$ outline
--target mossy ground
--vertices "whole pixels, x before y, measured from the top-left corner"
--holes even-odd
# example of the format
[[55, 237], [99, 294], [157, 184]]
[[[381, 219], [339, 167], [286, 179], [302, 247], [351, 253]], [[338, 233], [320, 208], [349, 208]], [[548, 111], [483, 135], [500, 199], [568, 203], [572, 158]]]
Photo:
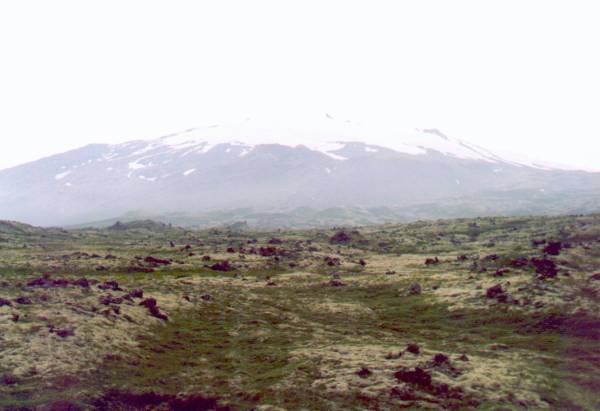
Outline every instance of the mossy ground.
[[[332, 244], [327, 240], [338, 230], [319, 230], [267, 233], [230, 233], [222, 231], [150, 230], [94, 230], [3, 233], [0, 251], [0, 297], [12, 302], [0, 310], [0, 409], [167, 409], [175, 403], [135, 399], [125, 394], [155, 393], [183, 399], [199, 395], [217, 399], [219, 406], [231, 409], [341, 410], [448, 409], [599, 409], [597, 393], [600, 388], [600, 283], [590, 276], [600, 270], [600, 216], [583, 216], [577, 217], [454, 220], [358, 228], [347, 244]], [[531, 245], [534, 239], [555, 240], [570, 244], [557, 256], [549, 256], [558, 266], [557, 277], [540, 280], [531, 266], [512, 268], [511, 261], [519, 257], [542, 257], [544, 247]], [[136, 299], [103, 306], [99, 301], [108, 294], [119, 297], [134, 289], [142, 289], [169, 318], [167, 322], [154, 317]], [[33, 287], [26, 284], [46, 272], [54, 279], [90, 279], [91, 287]], [[433, 379], [430, 387], [395, 379], [394, 372], [422, 367]], [[128, 273], [127, 267], [140, 266], [147, 255], [174, 261], [149, 273]], [[486, 297], [486, 289], [499, 283], [519, 304], [508, 304]], [[253, 247], [273, 247], [288, 252], [276, 258], [248, 252]], [[228, 272], [213, 271], [208, 266], [227, 259], [236, 269]], [[97, 287], [110, 280], [116, 280], [122, 290], [103, 290]], [[448, 362], [438, 364], [433, 359], [438, 352], [448, 356]], [[418, 356], [405, 350], [410, 343], [421, 347]], [[418, 282], [423, 292], [411, 296], [408, 289]], [[325, 256], [339, 258], [340, 265], [327, 265]], [[73, 330], [73, 334], [61, 338], [55, 329]], [[438, 257], [440, 263], [426, 266], [425, 258]], [[17, 297], [28, 297], [33, 304], [17, 304]], [[282, 240], [283, 244], [268, 244], [273, 236]], [[511, 271], [496, 277], [499, 268], [507, 268]], [[495, 253], [498, 259], [484, 258]]]

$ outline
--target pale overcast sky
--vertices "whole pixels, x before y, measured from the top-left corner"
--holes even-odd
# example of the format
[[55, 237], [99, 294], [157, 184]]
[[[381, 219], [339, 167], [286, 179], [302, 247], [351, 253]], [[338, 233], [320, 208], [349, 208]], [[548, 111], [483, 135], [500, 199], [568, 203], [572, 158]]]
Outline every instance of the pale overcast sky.
[[224, 120], [235, 121], [250, 116], [282, 120], [332, 113], [339, 117], [404, 128], [440, 128], [444, 133], [494, 149], [508, 150], [550, 161], [600, 169], [600, 2], [569, 0], [469, 1], [285, 0], [153, 1], [22, 0], [0, 2], [0, 169], [94, 142], [112, 143], [151, 137]]

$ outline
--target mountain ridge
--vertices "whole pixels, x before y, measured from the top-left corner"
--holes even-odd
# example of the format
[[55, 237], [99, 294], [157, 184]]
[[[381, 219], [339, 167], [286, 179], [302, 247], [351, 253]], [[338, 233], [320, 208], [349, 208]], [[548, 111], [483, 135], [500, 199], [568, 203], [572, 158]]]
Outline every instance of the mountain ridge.
[[[491, 193], [502, 194], [502, 206], [483, 209], [483, 212], [524, 212], [517, 201], [510, 207], [511, 192], [521, 201], [530, 202], [544, 192], [547, 208], [531, 207], [542, 212], [569, 212], [579, 204], [554, 206], [570, 192], [594, 193], [600, 191], [600, 173], [551, 167], [537, 162], [519, 161], [498, 155], [486, 149], [446, 135], [436, 129], [414, 131], [383, 146], [376, 142], [395, 134], [392, 130], [362, 141], [356, 140], [372, 131], [359, 125], [325, 119], [325, 126], [312, 134], [310, 129], [248, 127], [248, 125], [196, 128], [148, 140], [136, 140], [115, 145], [93, 144], [9, 169], [0, 170], [0, 218], [24, 221], [41, 225], [69, 225], [114, 218], [134, 210], [149, 215], [181, 212], [195, 214], [247, 207], [259, 211], [287, 210], [307, 206], [319, 210], [340, 207], [370, 208], [385, 206], [399, 211], [429, 203], [454, 204], [456, 198], [469, 198], [469, 204], [476, 204], [479, 195], [484, 200]], [[281, 134], [286, 144], [276, 141]]]

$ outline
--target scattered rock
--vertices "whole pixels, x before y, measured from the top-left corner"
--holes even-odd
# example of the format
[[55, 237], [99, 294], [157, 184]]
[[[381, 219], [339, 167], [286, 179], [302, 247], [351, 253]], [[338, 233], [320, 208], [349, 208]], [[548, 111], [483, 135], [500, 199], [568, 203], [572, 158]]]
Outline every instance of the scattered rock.
[[228, 261], [222, 261], [224, 262], [219, 262], [214, 264], [210, 267], [212, 270], [225, 272], [232, 271], [235, 269]]
[[367, 378], [371, 376], [373, 374], [372, 371], [368, 369], [369, 368], [363, 366], [360, 370], [356, 372], [357, 375], [362, 378]]
[[151, 316], [158, 318], [162, 320], [168, 320], [168, 316], [161, 312], [157, 305], [157, 302], [155, 298], [148, 298], [138, 304], [141, 306], [145, 306], [149, 311]]
[[427, 258], [425, 261], [425, 265], [427, 266], [432, 265], [436, 265], [440, 263], [440, 261], [438, 257], [434, 257], [436, 258]]
[[335, 287], [342, 287], [347, 285], [340, 280], [338, 279], [333, 279], [326, 283], [330, 286]]
[[544, 248], [543, 252], [550, 255], [557, 256], [559, 255], [564, 245], [560, 242], [551, 242]]
[[324, 259], [325, 263], [329, 266], [337, 266], [341, 265], [341, 262], [339, 258], [335, 257], [326, 256]]
[[486, 297], [489, 298], [496, 298], [500, 295], [504, 294], [504, 290], [502, 288], [501, 284], [497, 284], [497, 285], [491, 287], [486, 290]]
[[170, 265], [171, 263], [171, 261], [167, 259], [164, 259], [156, 258], [152, 256], [147, 256], [144, 260], [145, 262], [156, 266], [165, 265]]
[[118, 282], [113, 280], [108, 280], [110, 281], [107, 281], [102, 284], [98, 285], [98, 288], [103, 290], [122, 291], [122, 290], [119, 286]]
[[403, 382], [424, 387], [431, 387], [432, 383], [432, 379], [431, 375], [419, 367], [415, 367], [414, 370], [400, 370], [394, 374], [395, 378]]
[[0, 307], [5, 306], [12, 306], [12, 302], [6, 299], [0, 297]]
[[416, 344], [408, 344], [406, 348], [406, 351], [410, 353], [415, 355], [419, 355], [420, 353], [420, 347]]
[[418, 283], [412, 283], [408, 290], [408, 294], [411, 295], [420, 295], [422, 292], [422, 288], [420, 284]]
[[436, 365], [439, 365], [450, 362], [449, 361], [449, 357], [446, 355], [442, 353], [436, 353], [433, 359], [433, 363]]
[[333, 244], [346, 244], [350, 242], [351, 240], [350, 236], [343, 231], [339, 231], [334, 235], [330, 238], [330, 243]]
[[15, 301], [17, 304], [26, 305], [30, 305], [32, 304], [32, 300], [30, 298], [21, 296], [21, 297], [16, 298]]
[[17, 378], [14, 376], [9, 374], [5, 374], [0, 378], [0, 382], [5, 385], [9, 386], [14, 385], [16, 385], [18, 382]]
[[531, 261], [535, 268], [537, 273], [541, 276], [538, 277], [542, 279], [557, 277], [556, 276], [558, 272], [556, 265], [553, 261], [546, 258], [540, 258], [542, 259], [534, 258]]

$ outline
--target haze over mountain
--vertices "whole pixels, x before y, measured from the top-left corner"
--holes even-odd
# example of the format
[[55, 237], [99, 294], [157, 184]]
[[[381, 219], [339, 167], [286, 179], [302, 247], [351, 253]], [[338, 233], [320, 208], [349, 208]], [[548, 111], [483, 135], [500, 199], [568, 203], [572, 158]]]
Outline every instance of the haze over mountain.
[[298, 220], [299, 225], [365, 223], [426, 218], [506, 214], [551, 213], [575, 213], [600, 210], [600, 173], [592, 172], [499, 154], [431, 129], [406, 132], [390, 129], [380, 130], [347, 121], [340, 121], [327, 115], [320, 124], [312, 123], [311, 128], [288, 126], [262, 126], [251, 120], [232, 125], [214, 125], [192, 129], [155, 139], [133, 141], [116, 145], [94, 144], [16, 167], [0, 171], [0, 218], [17, 220], [40, 225], [66, 225], [118, 218], [129, 212], [132, 216], [150, 216], [167, 221], [175, 220], [186, 225], [224, 224], [240, 220], [251, 220], [257, 225], [275, 226]]

